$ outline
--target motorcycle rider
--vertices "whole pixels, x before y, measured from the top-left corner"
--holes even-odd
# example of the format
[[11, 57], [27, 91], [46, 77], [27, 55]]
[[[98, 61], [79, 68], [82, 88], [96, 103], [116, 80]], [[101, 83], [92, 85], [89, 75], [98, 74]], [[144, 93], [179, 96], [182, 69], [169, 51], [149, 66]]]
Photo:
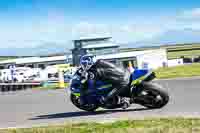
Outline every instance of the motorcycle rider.
[[[129, 81], [130, 73], [122, 68], [104, 60], [96, 60], [95, 56], [89, 55], [85, 55], [87, 56], [83, 56], [80, 61], [81, 67], [83, 69], [82, 76], [84, 78], [87, 80], [88, 78], [96, 80], [100, 80], [104, 82], [112, 84], [112, 91], [109, 92], [107, 96], [101, 98], [100, 102], [103, 104], [107, 103], [108, 100], [113, 98], [119, 94], [120, 92], [128, 87]], [[86, 90], [82, 89], [81, 94], [80, 104], [83, 105], [87, 102], [84, 101], [86, 101], [83, 97]], [[126, 104], [127, 102], [129, 106], [130, 105], [129, 101], [126, 100]], [[87, 90], [87, 86], [82, 88], [86, 88]], [[123, 108], [128, 108], [126, 107], [123, 107], [123, 104], [122, 107]], [[125, 101], [124, 104], [124, 106], [125, 106]], [[127, 106], [127, 103], [126, 105]]]

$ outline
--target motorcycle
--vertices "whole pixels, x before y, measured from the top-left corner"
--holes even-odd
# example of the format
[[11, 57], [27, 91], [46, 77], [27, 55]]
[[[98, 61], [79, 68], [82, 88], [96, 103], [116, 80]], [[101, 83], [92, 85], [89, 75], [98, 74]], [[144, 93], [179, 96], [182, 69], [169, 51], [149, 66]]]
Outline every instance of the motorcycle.
[[70, 99], [73, 104], [78, 108], [82, 110], [89, 111], [94, 111], [100, 107], [106, 109], [115, 109], [120, 108], [125, 105], [129, 106], [127, 102], [125, 102], [128, 97], [130, 100], [129, 104], [139, 104], [150, 109], [161, 108], [165, 106], [168, 102], [169, 100], [169, 96], [167, 92], [159, 85], [151, 82], [156, 76], [154, 72], [152, 71], [147, 70], [143, 69], [136, 69], [130, 76], [130, 80], [127, 89], [125, 89], [117, 96], [110, 100], [106, 104], [102, 104], [100, 101], [101, 97], [107, 95], [112, 89], [112, 84], [110, 84], [100, 81], [95, 81], [95, 85], [91, 85], [92, 80], [88, 79], [84, 81], [84, 84], [88, 87], [87, 92], [84, 96], [87, 100], [87, 104], [83, 106], [80, 105], [80, 94], [81, 90], [79, 89], [83, 86], [83, 81], [80, 76], [82, 72], [79, 68], [76, 73], [74, 75], [71, 81], [70, 86]]

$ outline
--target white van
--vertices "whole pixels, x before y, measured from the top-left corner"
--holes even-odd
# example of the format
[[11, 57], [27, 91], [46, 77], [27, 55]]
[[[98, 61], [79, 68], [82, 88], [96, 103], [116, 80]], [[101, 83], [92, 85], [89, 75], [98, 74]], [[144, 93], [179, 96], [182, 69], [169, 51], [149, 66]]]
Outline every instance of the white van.
[[14, 83], [15, 82], [25, 82], [29, 80], [28, 76], [25, 75], [25, 72], [15, 72], [13, 76]]

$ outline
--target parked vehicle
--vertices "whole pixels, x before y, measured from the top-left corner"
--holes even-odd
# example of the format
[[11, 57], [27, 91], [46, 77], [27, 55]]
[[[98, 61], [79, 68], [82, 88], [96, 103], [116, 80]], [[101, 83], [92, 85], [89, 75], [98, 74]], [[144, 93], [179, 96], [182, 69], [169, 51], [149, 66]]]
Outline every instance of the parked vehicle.
[[28, 76], [26, 76], [25, 72], [15, 72], [13, 75], [13, 81], [16, 82], [25, 82], [29, 80]]
[[29, 76], [30, 78], [34, 73], [33, 74], [33, 69], [28, 67], [16, 67], [13, 74], [13, 81], [16, 82], [26, 82], [30, 80]]

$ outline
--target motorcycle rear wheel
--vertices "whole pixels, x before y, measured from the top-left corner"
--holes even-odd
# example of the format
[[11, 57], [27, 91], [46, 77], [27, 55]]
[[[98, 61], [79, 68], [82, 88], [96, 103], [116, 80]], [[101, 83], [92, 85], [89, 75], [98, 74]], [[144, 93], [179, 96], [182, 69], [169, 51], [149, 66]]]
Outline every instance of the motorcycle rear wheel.
[[154, 84], [150, 82], [146, 82], [142, 83], [139, 87], [142, 89], [137, 96], [135, 100], [135, 103], [139, 104], [143, 106], [151, 109], [155, 109], [164, 107], [169, 101], [169, 96], [167, 92], [160, 86], [156, 84]]

